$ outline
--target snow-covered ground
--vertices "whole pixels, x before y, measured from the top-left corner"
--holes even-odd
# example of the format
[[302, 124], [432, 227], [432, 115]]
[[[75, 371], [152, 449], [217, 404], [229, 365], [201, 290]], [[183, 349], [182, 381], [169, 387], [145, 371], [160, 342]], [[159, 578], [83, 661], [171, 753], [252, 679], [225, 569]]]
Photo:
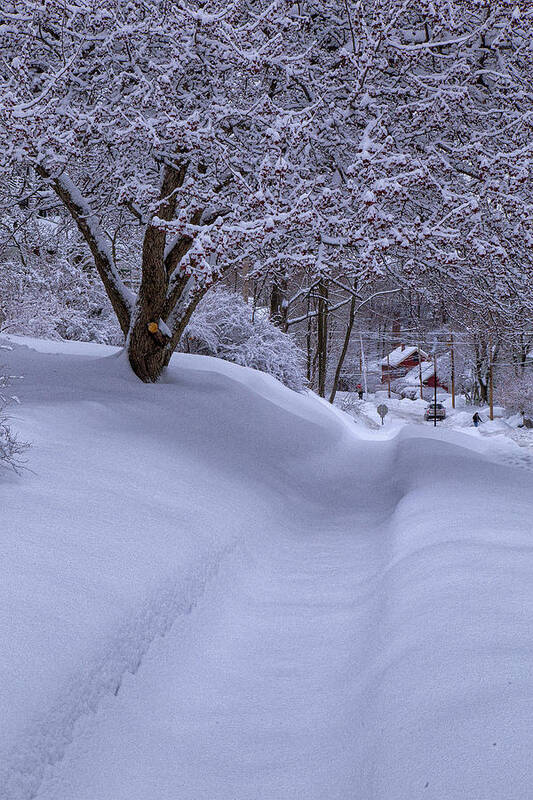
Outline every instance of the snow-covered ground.
[[[383, 403], [389, 409], [383, 425], [387, 430], [386, 436], [396, 435], [402, 426], [409, 425], [422, 425], [427, 431], [427, 435], [442, 439], [441, 431], [448, 433], [455, 431], [472, 437], [471, 448], [497, 461], [533, 470], [533, 430], [522, 427], [522, 415], [508, 412], [502, 406], [494, 406], [493, 413], [494, 419], [490, 420], [488, 406], [480, 407], [467, 404], [463, 396], [457, 395], [454, 409], [451, 396], [439, 390], [438, 401], [444, 405], [446, 410], [446, 419], [437, 421], [436, 431], [432, 421], [428, 422], [424, 419], [424, 413], [429, 401], [420, 399], [413, 400], [394, 396], [388, 397], [388, 392], [383, 390], [368, 394], [360, 401], [357, 393], [339, 392], [336, 397], [336, 405], [350, 415], [358, 424], [375, 431], [382, 427], [381, 419], [376, 408]], [[481, 415], [482, 423], [476, 428], [473, 424], [473, 415], [476, 411]]]
[[533, 598], [533, 475], [497, 461], [488, 443], [497, 440], [471, 431], [390, 422], [382, 430], [354, 420], [311, 395], [297, 395], [259, 373], [207, 357], [176, 355], [163, 383], [146, 387], [133, 378], [120, 352], [99, 346], [11, 341], [1, 358], [13, 375], [21, 375], [14, 425], [33, 445], [26, 474], [0, 473], [1, 564], [0, 605], [0, 799], [5, 800], [324, 800], [525, 800], [531, 795], [533, 731], [531, 610]]

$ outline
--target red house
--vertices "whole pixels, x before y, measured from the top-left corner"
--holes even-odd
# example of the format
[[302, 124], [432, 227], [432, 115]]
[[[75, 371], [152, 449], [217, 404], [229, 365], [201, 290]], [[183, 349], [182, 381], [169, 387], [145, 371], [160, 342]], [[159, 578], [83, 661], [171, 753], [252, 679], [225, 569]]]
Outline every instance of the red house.
[[[445, 375], [450, 362], [445, 354], [442, 358], [437, 359], [437, 375], [435, 378], [435, 369], [434, 360], [430, 358], [429, 360], [421, 363], [422, 381], [423, 386], [433, 388], [435, 387], [435, 381], [438, 388], [441, 388], [448, 393], [448, 386], [439, 377], [439, 373]], [[420, 379], [420, 368], [416, 367], [409, 372], [406, 376], [406, 381], [413, 384], [419, 385]]]
[[426, 362], [429, 355], [416, 346], [407, 346], [402, 344], [381, 360], [382, 378], [382, 383], [387, 383], [390, 377], [391, 381], [397, 378], [405, 376], [409, 371], [418, 366], [419, 362]]
[[382, 376], [382, 383], [388, 383], [389, 377], [391, 381], [405, 376], [407, 384], [419, 385], [420, 379], [420, 372], [422, 372], [422, 386], [434, 388], [436, 379], [437, 386], [448, 392], [448, 386], [439, 379], [439, 372], [445, 373], [445, 365], [441, 356], [437, 363], [437, 378], [435, 379], [434, 359], [416, 346], [401, 345], [381, 360]]

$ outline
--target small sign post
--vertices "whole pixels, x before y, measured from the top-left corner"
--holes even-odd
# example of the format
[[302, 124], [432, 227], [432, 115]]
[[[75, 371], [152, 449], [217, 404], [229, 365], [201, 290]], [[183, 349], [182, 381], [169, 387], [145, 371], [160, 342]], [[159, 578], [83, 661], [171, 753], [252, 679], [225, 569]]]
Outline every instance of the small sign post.
[[388, 407], [384, 404], [380, 404], [377, 408], [378, 413], [381, 418], [382, 425], [384, 425], [384, 419], [388, 412]]

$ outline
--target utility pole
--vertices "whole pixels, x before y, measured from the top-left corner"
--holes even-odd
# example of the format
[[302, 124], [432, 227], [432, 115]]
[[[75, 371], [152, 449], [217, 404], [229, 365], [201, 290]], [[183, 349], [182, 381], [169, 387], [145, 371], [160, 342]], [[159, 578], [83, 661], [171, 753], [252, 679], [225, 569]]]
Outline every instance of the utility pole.
[[367, 378], [366, 362], [363, 342], [362, 334], [360, 331], [360, 352], [362, 368], [364, 387], [365, 395], [368, 395]]
[[490, 420], [494, 420], [493, 385], [493, 358], [492, 341], [492, 337], [493, 336], [489, 335], [489, 416]]
[[456, 409], [455, 408], [455, 376], [454, 353], [454, 340], [453, 333], [451, 333], [450, 336], [451, 360], [451, 380], [452, 402], [452, 408]]
[[422, 369], [421, 354], [420, 345], [419, 343], [417, 344], [418, 350], [418, 355], [419, 377], [420, 399], [423, 399], [423, 388]]
[[436, 351], [434, 351], [434, 427], [436, 427], [437, 423], [436, 404], [437, 406], [437, 358]]
[[391, 390], [390, 369], [390, 355], [388, 352], [387, 357], [387, 370], [388, 390], [388, 397], [390, 400], [391, 396]]

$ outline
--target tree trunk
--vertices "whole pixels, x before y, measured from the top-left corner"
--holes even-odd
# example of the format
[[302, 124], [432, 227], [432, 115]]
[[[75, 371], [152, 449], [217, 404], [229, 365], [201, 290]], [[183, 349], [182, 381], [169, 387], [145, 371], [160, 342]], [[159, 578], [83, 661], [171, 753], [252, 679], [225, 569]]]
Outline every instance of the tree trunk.
[[482, 403], [487, 403], [488, 399], [488, 379], [486, 378], [484, 379], [481, 374], [481, 370], [478, 370], [477, 377], [478, 394], [479, 398]]
[[[353, 328], [355, 316], [356, 297], [354, 292], [351, 298], [348, 323], [341, 353], [338, 362], [334, 378], [332, 390], [330, 395], [329, 402], [333, 404], [337, 390], [342, 369], [348, 349]], [[355, 293], [356, 287], [356, 283], [354, 282], [353, 288]]]
[[128, 359], [134, 373], [145, 383], [157, 382], [170, 357], [169, 349], [164, 341], [158, 341], [148, 328], [148, 324], [135, 324], [130, 334], [127, 345]]
[[[170, 337], [166, 336], [158, 329], [166, 300], [169, 280], [164, 260], [165, 240], [165, 232], [149, 223], [144, 236], [142, 258], [142, 277], [127, 342], [128, 354], [131, 367], [137, 376], [144, 382], [157, 382], [166, 363], [166, 348]], [[165, 169], [161, 192], [162, 200], [157, 213], [164, 219], [170, 217], [173, 211], [173, 204], [167, 199], [175, 184], [175, 172]]]
[[271, 288], [270, 303], [270, 313], [271, 321], [285, 333], [288, 329], [288, 307], [286, 295], [287, 295], [287, 280], [285, 276], [280, 275], [276, 275]]
[[311, 385], [312, 377], [312, 358], [313, 360], [312, 349], [313, 331], [312, 318], [310, 315], [310, 300], [308, 297], [307, 302], [307, 319], [306, 342], [306, 375], [309, 386]]
[[[107, 243], [108, 239], [101, 229], [96, 217], [76, 187], [65, 173], [55, 178], [41, 166], [37, 168], [38, 173], [49, 182], [72, 216], [90, 248], [96, 266], [126, 338], [126, 347], [131, 368], [143, 382], [156, 382], [167, 365], [195, 308], [205, 289], [192, 293], [188, 276], [175, 274], [181, 260], [193, 244], [193, 236], [186, 234], [178, 237], [167, 252], [165, 228], [157, 220], [169, 221], [174, 218], [177, 201], [177, 190], [182, 186], [188, 167], [188, 162], [183, 162], [179, 167], [167, 166], [163, 168], [159, 204], [154, 213], [154, 222], [148, 222], [143, 241], [141, 283], [137, 298], [123, 285], [114, 260], [114, 255]], [[191, 224], [199, 225], [203, 216], [203, 209], [199, 209], [192, 215]], [[171, 331], [161, 325], [161, 321], [170, 325]], [[179, 313], [174, 312], [179, 305]]]
[[327, 366], [327, 354], [328, 332], [327, 320], [328, 310], [328, 289], [325, 281], [321, 280], [318, 285], [318, 291], [319, 295], [318, 302], [317, 329], [318, 376], [318, 395], [325, 398]]

